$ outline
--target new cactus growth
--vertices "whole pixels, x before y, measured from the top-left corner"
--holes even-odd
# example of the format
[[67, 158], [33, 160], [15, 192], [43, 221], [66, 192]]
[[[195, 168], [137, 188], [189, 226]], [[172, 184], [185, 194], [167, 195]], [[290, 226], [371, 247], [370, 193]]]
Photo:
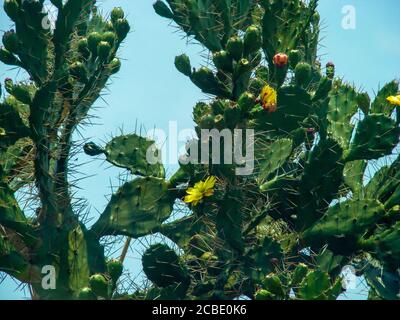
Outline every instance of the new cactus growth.
[[[0, 107], [0, 270], [31, 286], [34, 297], [42, 299], [117, 299], [129, 239], [120, 260], [105, 256], [101, 238], [119, 236], [136, 239], [158, 233], [169, 239], [167, 244], [157, 243], [145, 248], [141, 262], [149, 284], [123, 297], [137, 299], [232, 299], [243, 296], [258, 300], [315, 299], [336, 299], [342, 292], [340, 270], [347, 265], [354, 265], [367, 280], [371, 288], [370, 298], [397, 299], [400, 286], [399, 267], [400, 157], [379, 169], [371, 179], [366, 179], [370, 162], [392, 155], [399, 144], [398, 83], [394, 80], [382, 88], [374, 98], [335, 77], [335, 65], [329, 62], [323, 76], [317, 53], [320, 28], [316, 1], [281, 0], [265, 1], [158, 0], [153, 6], [157, 14], [172, 21], [189, 37], [193, 38], [209, 51], [207, 66], [192, 66], [189, 57], [183, 54], [175, 58], [175, 67], [210, 98], [195, 105], [193, 115], [198, 137], [203, 129], [233, 130], [252, 129], [254, 140], [250, 144], [242, 143], [239, 147], [254, 151], [254, 170], [246, 175], [235, 174], [244, 164], [217, 159], [212, 139], [204, 144], [211, 151], [209, 164], [202, 160], [189, 140], [185, 156], [196, 158], [197, 162], [181, 163], [177, 172], [169, 178], [161, 162], [160, 151], [153, 141], [135, 134], [117, 135], [101, 146], [89, 141], [82, 147], [86, 155], [99, 157], [135, 176], [121, 185], [113, 194], [99, 219], [89, 228], [82, 221], [73, 204], [73, 193], [68, 181], [74, 129], [83, 121], [112, 74], [117, 73], [122, 64], [116, 55], [130, 28], [122, 8], [113, 9], [109, 22], [98, 15], [93, 0], [77, 1], [52, 1], [60, 10], [54, 31], [44, 31], [33, 24], [21, 31], [21, 23], [28, 11], [19, 9], [19, 0], [4, 0], [4, 10], [16, 25], [15, 32], [10, 31], [2, 38], [6, 48], [0, 49], [0, 60], [4, 63], [24, 68], [31, 78], [31, 82], [15, 83], [10, 79], [5, 82], [6, 96]], [[33, 218], [28, 218], [16, 196], [18, 189], [34, 184], [39, 205]], [[57, 272], [57, 290], [47, 291], [40, 286], [41, 268], [45, 265], [55, 265]], [[185, 206], [184, 215], [177, 218], [173, 215], [175, 206]], [[32, 14], [42, 7], [40, 0], [29, 9]], [[42, 35], [38, 41], [31, 41], [35, 33]], [[364, 113], [358, 121], [354, 117], [360, 110]]]

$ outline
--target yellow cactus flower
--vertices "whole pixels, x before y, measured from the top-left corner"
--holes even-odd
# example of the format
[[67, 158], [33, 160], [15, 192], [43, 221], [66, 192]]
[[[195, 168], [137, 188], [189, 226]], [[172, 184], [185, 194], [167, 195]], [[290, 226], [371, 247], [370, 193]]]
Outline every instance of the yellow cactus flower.
[[184, 202], [187, 203], [191, 203], [195, 206], [200, 202], [201, 202], [203, 198], [207, 197], [212, 196], [214, 192], [214, 188], [216, 180], [217, 179], [213, 176], [209, 176], [205, 181], [201, 181], [195, 184], [193, 188], [188, 188], [186, 192], [187, 194], [184, 198]]
[[387, 99], [388, 102], [393, 105], [400, 106], [400, 95], [396, 95], [398, 96], [389, 96]]
[[268, 85], [267, 85], [263, 87], [263, 88], [260, 95], [261, 103], [262, 106], [264, 110], [266, 110], [270, 113], [275, 112], [277, 107], [277, 94], [276, 90]]

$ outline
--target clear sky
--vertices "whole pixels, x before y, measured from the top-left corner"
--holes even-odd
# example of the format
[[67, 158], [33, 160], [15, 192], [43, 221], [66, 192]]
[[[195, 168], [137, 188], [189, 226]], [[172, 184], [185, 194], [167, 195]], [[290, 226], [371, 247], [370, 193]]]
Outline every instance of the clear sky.
[[[123, 63], [121, 71], [108, 87], [104, 100], [96, 103], [98, 109], [93, 112], [99, 125], [84, 128], [81, 133], [99, 143], [107, 140], [110, 134], [118, 134], [120, 127], [126, 133], [134, 130], [136, 122], [148, 130], [154, 127], [168, 130], [169, 121], [177, 121], [179, 129], [192, 128], [193, 124], [191, 117], [192, 108], [197, 101], [206, 97], [187, 78], [176, 71], [173, 62], [175, 56], [185, 52], [190, 56], [194, 67], [202, 62], [200, 55], [202, 48], [198, 45], [187, 45], [186, 41], [176, 29], [169, 25], [169, 21], [158, 16], [153, 11], [152, 0], [104, 0], [99, 2], [104, 13], [109, 12], [114, 5], [123, 7], [132, 26], [132, 31], [129, 35], [120, 53]], [[324, 29], [320, 52], [323, 64], [331, 60], [335, 62], [338, 75], [370, 92], [372, 96], [379, 86], [393, 79], [400, 77], [400, 22], [398, 15], [400, 4], [399, 0], [320, 0], [319, 10], [323, 21]], [[90, 177], [80, 182], [79, 195], [87, 198], [92, 208], [92, 214], [95, 218], [107, 203], [106, 195], [110, 195], [110, 184], [117, 185], [119, 169], [110, 168], [100, 160], [85, 164], [90, 159], [84, 155], [79, 155], [76, 162], [81, 163], [80, 170]], [[26, 296], [23, 292], [15, 291], [17, 286], [12, 280], [6, 279], [0, 286], [0, 299], [20, 299]], [[356, 29], [343, 29], [342, 24], [343, 15], [342, 8], [349, 5], [356, 10]], [[140, 269], [139, 253], [131, 252], [126, 261], [128, 268], [136, 275]], [[0, 31], [6, 31], [11, 27], [11, 23], [1, 8], [0, 17]], [[13, 77], [17, 74], [1, 64], [0, 69], [0, 81], [7, 77]], [[353, 293], [350, 298], [361, 297]], [[19, 79], [23, 81], [23, 75], [18, 75]], [[174, 169], [169, 167], [170, 172]]]

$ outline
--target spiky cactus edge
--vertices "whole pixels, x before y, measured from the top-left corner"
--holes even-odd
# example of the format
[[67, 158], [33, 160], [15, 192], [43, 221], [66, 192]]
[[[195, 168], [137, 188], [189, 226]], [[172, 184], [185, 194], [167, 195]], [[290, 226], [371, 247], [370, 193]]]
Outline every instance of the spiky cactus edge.
[[[70, 185], [68, 181], [73, 134], [78, 125], [88, 116], [88, 112], [111, 76], [120, 70], [120, 61], [117, 57], [117, 52], [130, 27], [121, 8], [114, 8], [109, 22], [97, 13], [95, 0], [50, 1], [58, 10], [54, 31], [48, 26], [43, 8], [45, 1], [27, 0], [4, 0], [4, 10], [14, 24], [14, 28], [3, 35], [3, 46], [0, 50], [0, 60], [6, 64], [24, 69], [31, 79], [26, 82], [14, 83], [10, 78], [5, 81], [6, 97], [0, 106], [0, 262], [0, 269], [30, 286], [33, 299], [72, 299], [80, 296], [110, 298], [121, 271], [121, 265], [116, 261], [107, 262], [99, 239], [93, 231], [88, 230], [78, 217], [80, 213], [74, 210]], [[31, 189], [34, 196], [40, 200], [34, 217], [26, 216], [16, 199], [16, 193], [25, 188]], [[42, 287], [42, 269], [46, 264], [56, 268], [56, 288], [52, 291]]]

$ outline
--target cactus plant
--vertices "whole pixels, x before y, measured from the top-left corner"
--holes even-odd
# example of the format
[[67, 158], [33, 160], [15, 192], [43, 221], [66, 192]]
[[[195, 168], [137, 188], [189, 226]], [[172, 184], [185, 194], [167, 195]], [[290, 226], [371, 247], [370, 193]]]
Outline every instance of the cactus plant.
[[[18, 0], [6, 0], [4, 10], [16, 24], [15, 35], [11, 32], [4, 37], [6, 48], [0, 51], [1, 62], [25, 68], [33, 82], [15, 84], [8, 80], [5, 87], [9, 95], [0, 107], [0, 179], [0, 269], [31, 285], [36, 297], [44, 299], [118, 299], [116, 292], [123, 265], [119, 262], [106, 258], [100, 240], [107, 236], [126, 236], [134, 239], [158, 233], [169, 239], [169, 244], [157, 243], [147, 247], [142, 256], [143, 271], [151, 283], [126, 296], [135, 299], [233, 299], [244, 295], [256, 300], [315, 299], [336, 299], [342, 291], [341, 268], [353, 264], [365, 277], [371, 287], [370, 298], [399, 299], [399, 277], [400, 257], [398, 248], [400, 200], [399, 158], [384, 166], [368, 181], [366, 171], [371, 162], [393, 154], [399, 142], [398, 83], [394, 81], [383, 87], [374, 99], [335, 76], [335, 64], [329, 63], [323, 76], [317, 54], [320, 18], [317, 10], [317, 1], [281, 0], [261, 1], [159, 0], [153, 5], [157, 14], [174, 22], [184, 34], [195, 39], [210, 53], [207, 66], [193, 67], [188, 56], [183, 54], [174, 58], [177, 69], [210, 98], [195, 105], [193, 115], [199, 139], [202, 130], [251, 129], [254, 134], [254, 142], [243, 146], [247, 151], [254, 150], [255, 169], [247, 175], [236, 175], [241, 163], [228, 163], [211, 153], [210, 162], [181, 162], [178, 172], [167, 178], [155, 142], [133, 134], [115, 137], [103, 147], [89, 142], [82, 148], [88, 156], [104, 156], [107, 162], [130, 171], [136, 178], [125, 183], [114, 193], [105, 209], [90, 229], [85, 226], [72, 206], [70, 186], [67, 181], [73, 131], [85, 117], [110, 76], [121, 68], [115, 53], [130, 30], [122, 8], [113, 9], [109, 23], [96, 14], [94, 1], [69, 1], [57, 4], [60, 11], [54, 33], [37, 27], [33, 10], [32, 26], [26, 26], [21, 17], [28, 12], [20, 9]], [[19, 187], [32, 183], [37, 186], [40, 206], [34, 219], [27, 218], [14, 195]], [[37, 283], [40, 267], [51, 264], [56, 266], [58, 287], [55, 291], [47, 292]], [[17, 172], [21, 162], [30, 163], [34, 176]], [[185, 214], [174, 220], [174, 204], [185, 206]], [[198, 160], [193, 149], [188, 147], [186, 157]], [[364, 115], [354, 124], [354, 117], [360, 109]], [[32, 41], [32, 29], [40, 36], [40, 41]], [[71, 59], [65, 60], [66, 52], [71, 52]]]

